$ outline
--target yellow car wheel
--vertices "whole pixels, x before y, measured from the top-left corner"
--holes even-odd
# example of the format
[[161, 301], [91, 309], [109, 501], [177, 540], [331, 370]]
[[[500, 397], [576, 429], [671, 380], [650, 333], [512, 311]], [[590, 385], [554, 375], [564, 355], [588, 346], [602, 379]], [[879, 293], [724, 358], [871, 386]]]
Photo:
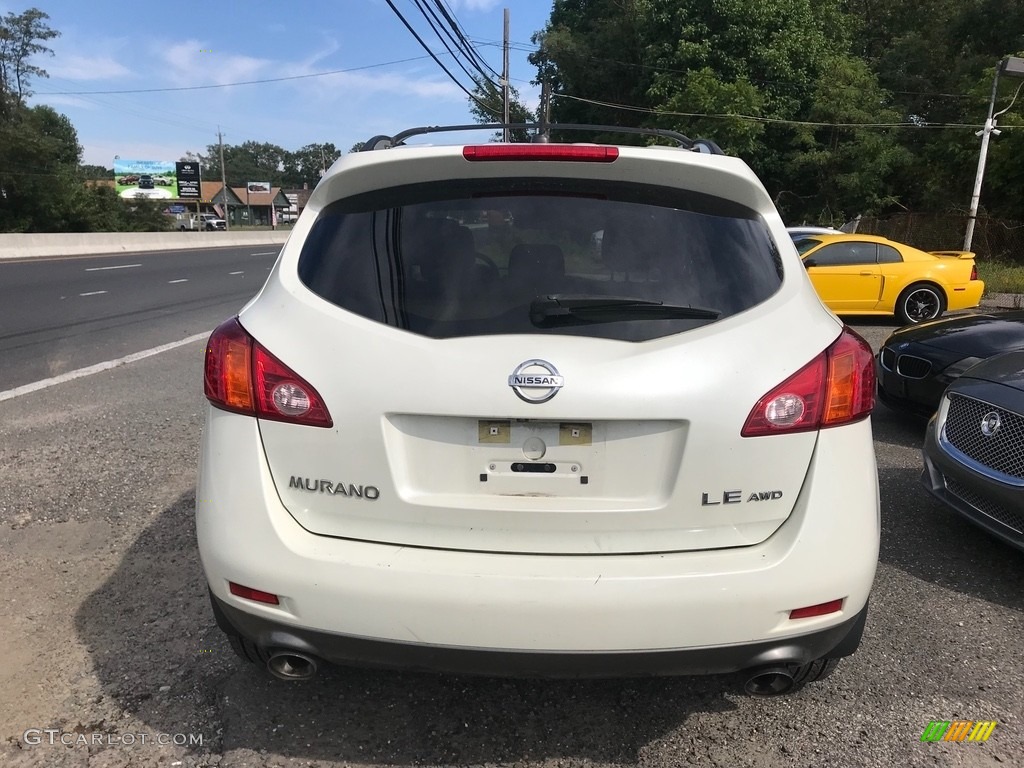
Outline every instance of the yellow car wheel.
[[946, 307], [946, 300], [944, 292], [936, 285], [929, 283], [916, 283], [911, 285], [902, 292], [896, 302], [895, 313], [898, 320], [904, 324], [917, 324], [935, 319], [942, 315]]

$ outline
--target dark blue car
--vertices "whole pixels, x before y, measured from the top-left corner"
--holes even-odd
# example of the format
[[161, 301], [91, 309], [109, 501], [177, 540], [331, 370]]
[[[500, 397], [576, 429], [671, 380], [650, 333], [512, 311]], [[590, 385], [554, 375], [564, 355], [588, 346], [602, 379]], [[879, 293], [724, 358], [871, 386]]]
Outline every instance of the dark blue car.
[[929, 492], [972, 522], [1018, 549], [1024, 550], [1024, 350], [995, 356], [967, 370], [946, 390], [937, 413], [930, 419], [923, 450], [925, 467], [921, 480]]

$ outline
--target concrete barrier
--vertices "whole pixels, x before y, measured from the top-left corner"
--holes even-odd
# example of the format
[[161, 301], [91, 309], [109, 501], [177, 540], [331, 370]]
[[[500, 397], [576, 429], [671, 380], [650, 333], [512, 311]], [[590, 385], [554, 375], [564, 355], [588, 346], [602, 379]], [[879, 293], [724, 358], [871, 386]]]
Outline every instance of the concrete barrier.
[[206, 247], [280, 245], [289, 237], [290, 230], [276, 231], [178, 232], [144, 233], [66, 233], [42, 234], [0, 233], [0, 259], [9, 259], [35, 257], [140, 252], [147, 251], [202, 248]]

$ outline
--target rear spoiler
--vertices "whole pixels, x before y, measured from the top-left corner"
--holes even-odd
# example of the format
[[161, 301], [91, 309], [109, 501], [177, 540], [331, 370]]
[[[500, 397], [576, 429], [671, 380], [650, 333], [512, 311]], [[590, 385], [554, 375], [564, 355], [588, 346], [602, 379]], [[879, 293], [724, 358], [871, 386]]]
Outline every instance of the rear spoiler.
[[939, 257], [965, 259], [974, 259], [976, 255], [974, 252], [968, 251], [948, 250], [946, 251], [930, 251], [929, 254]]

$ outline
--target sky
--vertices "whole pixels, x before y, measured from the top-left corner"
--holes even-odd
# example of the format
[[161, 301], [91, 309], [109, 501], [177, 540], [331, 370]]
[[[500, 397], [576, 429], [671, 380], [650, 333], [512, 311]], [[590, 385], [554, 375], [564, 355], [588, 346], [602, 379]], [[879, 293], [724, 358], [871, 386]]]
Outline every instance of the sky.
[[[48, 25], [61, 34], [46, 44], [55, 54], [32, 59], [50, 75], [31, 81], [29, 105], [47, 104], [68, 117], [77, 130], [83, 163], [112, 167], [114, 158], [177, 161], [187, 152], [204, 153], [222, 131], [224, 143], [267, 142], [294, 151], [308, 144], [333, 142], [342, 152], [376, 134], [391, 134], [419, 125], [474, 123], [466, 95], [429, 56], [384, 0], [293, 0], [284, 4], [258, 0], [178, 0], [174, 4], [141, 0], [26, 0], [22, 5], [0, 0], [0, 14], [19, 13], [35, 6], [49, 15]], [[537, 106], [538, 89], [529, 83], [537, 74], [527, 60], [532, 34], [543, 28], [550, 15], [551, 0], [445, 0], [446, 5], [485, 62], [500, 74], [502, 67], [503, 8], [510, 9], [510, 81], [530, 108]], [[391, 1], [448, 69], [468, 88], [471, 81], [451, 58], [413, 0]]]

